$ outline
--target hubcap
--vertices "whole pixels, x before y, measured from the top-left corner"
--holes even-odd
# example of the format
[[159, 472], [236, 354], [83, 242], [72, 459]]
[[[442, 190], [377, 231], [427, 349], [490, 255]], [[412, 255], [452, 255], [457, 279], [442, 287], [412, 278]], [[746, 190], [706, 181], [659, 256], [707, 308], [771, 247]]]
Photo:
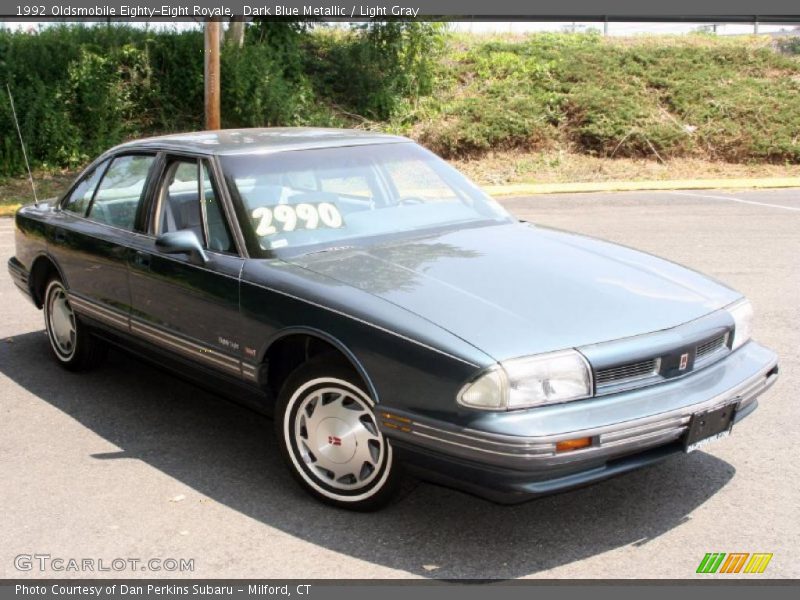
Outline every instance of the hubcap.
[[365, 401], [349, 390], [337, 387], [327, 387], [312, 391], [299, 404], [294, 423], [294, 441], [302, 460], [315, 478], [334, 488], [342, 490], [357, 490], [367, 485], [377, 476], [386, 451], [384, 438], [379, 431], [372, 411]]
[[49, 322], [51, 338], [57, 350], [64, 356], [69, 356], [73, 352], [75, 345], [76, 331], [75, 316], [70, 305], [65, 292], [63, 288], [59, 287], [52, 290], [50, 295], [48, 305]]

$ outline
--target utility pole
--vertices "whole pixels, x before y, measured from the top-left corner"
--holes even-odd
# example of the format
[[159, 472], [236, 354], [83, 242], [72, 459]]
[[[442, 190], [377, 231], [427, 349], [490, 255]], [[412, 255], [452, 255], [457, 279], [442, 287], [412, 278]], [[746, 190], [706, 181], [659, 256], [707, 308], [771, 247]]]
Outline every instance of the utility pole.
[[216, 20], [208, 20], [205, 25], [204, 46], [205, 116], [205, 129], [210, 130], [216, 130], [221, 128], [220, 111], [220, 22]]

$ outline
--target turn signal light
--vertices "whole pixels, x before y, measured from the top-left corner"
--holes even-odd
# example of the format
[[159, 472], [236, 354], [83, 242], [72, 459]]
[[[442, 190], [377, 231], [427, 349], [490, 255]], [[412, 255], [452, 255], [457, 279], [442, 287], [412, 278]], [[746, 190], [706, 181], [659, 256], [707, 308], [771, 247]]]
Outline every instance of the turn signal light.
[[556, 452], [564, 452], [571, 451], [591, 446], [592, 445], [592, 441], [591, 437], [583, 437], [574, 439], [561, 441], [556, 443]]

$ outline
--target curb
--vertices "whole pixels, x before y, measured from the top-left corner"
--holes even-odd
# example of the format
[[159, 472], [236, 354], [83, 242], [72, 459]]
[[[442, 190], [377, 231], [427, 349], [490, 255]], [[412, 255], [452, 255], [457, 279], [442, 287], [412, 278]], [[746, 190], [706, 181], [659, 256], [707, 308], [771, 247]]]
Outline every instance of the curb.
[[9, 218], [13, 217], [16, 213], [18, 208], [23, 205], [19, 204], [3, 204], [0, 208], [0, 220], [4, 217]]
[[562, 183], [529, 183], [481, 186], [483, 190], [491, 195], [498, 196], [574, 193], [586, 193], [632, 191], [655, 191], [713, 189], [723, 190], [728, 189], [757, 189], [800, 188], [800, 177], [784, 177], [782, 178], [743, 178], [630, 181]]
[[14, 217], [15, 213], [21, 206], [21, 204], [12, 204], [8, 205], [0, 205], [0, 218], [10, 218]]

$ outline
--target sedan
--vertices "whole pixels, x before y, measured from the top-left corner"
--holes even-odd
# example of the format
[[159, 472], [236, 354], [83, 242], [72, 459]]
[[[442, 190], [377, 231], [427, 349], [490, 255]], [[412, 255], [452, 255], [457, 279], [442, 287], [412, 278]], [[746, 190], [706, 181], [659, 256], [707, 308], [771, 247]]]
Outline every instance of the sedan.
[[777, 380], [777, 355], [751, 339], [752, 307], [740, 293], [685, 267], [612, 243], [520, 222], [444, 161], [406, 138], [360, 131], [289, 128], [211, 131], [150, 138], [117, 146], [93, 161], [60, 200], [23, 207], [16, 215], [16, 255], [7, 263], [15, 284], [43, 313], [51, 354], [62, 367], [76, 371], [98, 366], [111, 343], [273, 416], [280, 453], [300, 485], [314, 497], [339, 507], [362, 510], [378, 508], [394, 497], [403, 472], [508, 504], [598, 481], [728, 437], [734, 425], [754, 411], [758, 396]]

